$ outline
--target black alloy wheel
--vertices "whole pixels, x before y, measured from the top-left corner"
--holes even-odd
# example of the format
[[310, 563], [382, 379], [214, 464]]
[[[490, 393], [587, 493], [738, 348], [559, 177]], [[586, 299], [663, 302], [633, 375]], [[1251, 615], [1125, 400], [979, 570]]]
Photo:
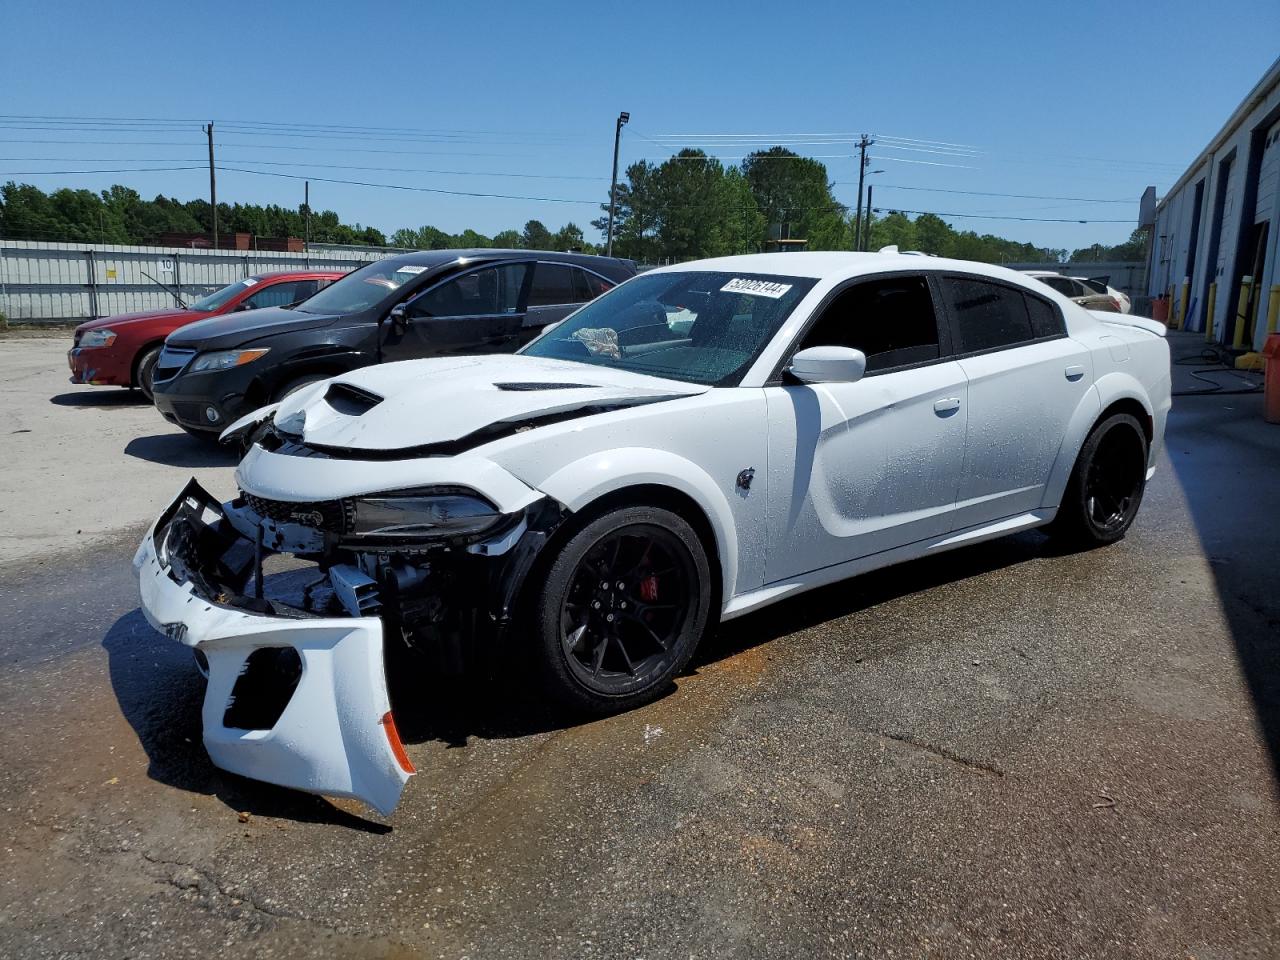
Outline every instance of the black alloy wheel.
[[648, 506], [615, 510], [586, 525], [554, 560], [538, 600], [543, 666], [553, 694], [564, 705], [597, 713], [628, 709], [653, 699], [690, 660], [710, 616], [710, 571], [702, 544], [688, 523], [674, 513]]
[[1083, 546], [1103, 545], [1115, 542], [1124, 536], [1135, 518], [1145, 490], [1148, 454], [1146, 435], [1136, 418], [1127, 413], [1116, 413], [1096, 425], [1082, 447], [1051, 531]]

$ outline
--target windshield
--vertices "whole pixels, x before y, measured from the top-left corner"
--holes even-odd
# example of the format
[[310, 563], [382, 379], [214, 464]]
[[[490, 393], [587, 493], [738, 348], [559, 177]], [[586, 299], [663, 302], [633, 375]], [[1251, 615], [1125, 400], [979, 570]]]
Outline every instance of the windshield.
[[399, 288], [430, 268], [426, 266], [402, 263], [398, 258], [373, 262], [341, 278], [308, 299], [296, 309], [309, 313], [343, 315], [358, 312], [374, 306], [387, 299]]
[[627, 370], [637, 373], [714, 386], [735, 386], [800, 300], [817, 283], [815, 279], [773, 275], [684, 271], [640, 275], [587, 305], [521, 351], [527, 355], [575, 361]]
[[222, 288], [190, 304], [188, 309], [203, 312], [212, 312], [222, 307], [235, 296], [258, 282], [255, 278], [247, 278]]

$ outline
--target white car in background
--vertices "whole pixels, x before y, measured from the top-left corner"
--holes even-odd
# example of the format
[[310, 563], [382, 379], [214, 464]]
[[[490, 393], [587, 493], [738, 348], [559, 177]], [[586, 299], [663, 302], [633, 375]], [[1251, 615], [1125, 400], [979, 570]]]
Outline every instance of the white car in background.
[[1026, 275], [1034, 277], [1085, 308], [1127, 314], [1131, 312], [1131, 302], [1128, 296], [1108, 284], [1109, 277], [1089, 278], [1063, 275], [1049, 271], [1024, 271]]
[[[192, 481], [150, 530], [135, 556], [145, 614], [155, 627], [193, 648], [208, 677], [203, 738], [214, 762], [228, 770], [303, 790], [358, 797], [387, 814], [413, 770], [395, 729], [384, 672], [384, 646], [405, 645], [444, 661], [526, 655], [549, 700], [587, 714], [623, 710], [649, 702], [669, 687], [715, 624], [872, 569], [1040, 526], [1085, 546], [1114, 543], [1132, 524], [1161, 448], [1170, 398], [1169, 354], [1162, 325], [1143, 319], [1088, 312], [1034, 279], [996, 266], [897, 254], [791, 253], [724, 258], [656, 269], [624, 282], [514, 354], [430, 359], [367, 367], [312, 385], [235, 423], [223, 437], [244, 444], [237, 499], [220, 505]], [[299, 600], [276, 596], [262, 577], [263, 557], [286, 553], [314, 564], [314, 581]]]

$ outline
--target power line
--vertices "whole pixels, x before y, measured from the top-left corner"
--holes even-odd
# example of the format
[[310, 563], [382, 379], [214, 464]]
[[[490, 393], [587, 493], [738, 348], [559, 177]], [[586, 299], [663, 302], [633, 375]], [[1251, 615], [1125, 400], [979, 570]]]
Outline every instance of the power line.
[[1132, 224], [1136, 219], [1087, 219], [1065, 218], [1039, 218], [1012, 216], [990, 215], [911, 210], [893, 207], [875, 208], [874, 212], [879, 213], [886, 210], [890, 213], [897, 213], [919, 215], [927, 214], [939, 217], [1036, 222], [1053, 223], [1076, 223], [1083, 224], [1116, 223]]
[[[226, 157], [228, 162], [265, 166], [303, 167], [307, 169], [327, 169], [409, 173], [530, 179], [549, 179], [599, 182], [609, 179], [597, 176], [474, 171], [353, 165], [324, 164], [307, 161], [279, 161], [257, 160], [244, 157]], [[65, 162], [106, 163], [124, 161], [155, 163], [174, 162], [176, 158], [148, 160], [137, 160], [130, 158], [31, 157], [0, 158], [0, 162]], [[182, 158], [179, 162], [205, 162], [198, 158]]]
[[515, 195], [482, 192], [450, 190], [446, 189], [320, 177], [271, 171], [252, 170], [222, 165], [221, 170], [253, 175], [293, 179], [309, 180], [346, 185], [353, 185], [416, 192], [480, 198], [491, 198], [556, 203], [600, 205], [600, 199], [586, 200], [551, 197]]
[[[1135, 202], [1132, 198], [1122, 199], [1108, 199], [1003, 193], [928, 187], [894, 185], [880, 183], [881, 189], [890, 189], [952, 194], [1005, 198], [1047, 200], [1100, 203], [1120, 203], [1131, 204]], [[853, 185], [854, 181], [833, 181], [837, 185]]]
[[204, 168], [200, 166], [173, 166], [169, 167], [131, 167], [104, 169], [28, 171], [0, 171], [0, 176], [45, 176], [91, 174], [137, 172], [162, 172], [196, 170]]

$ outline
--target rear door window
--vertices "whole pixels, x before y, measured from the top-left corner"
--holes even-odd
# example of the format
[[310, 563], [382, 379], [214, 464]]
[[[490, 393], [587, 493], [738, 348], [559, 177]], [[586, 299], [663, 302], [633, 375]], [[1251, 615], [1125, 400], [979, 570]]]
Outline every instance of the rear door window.
[[923, 276], [894, 276], [857, 283], [837, 294], [803, 338], [798, 349], [816, 346], [843, 346], [860, 350], [866, 355], [868, 372], [939, 359], [941, 353], [939, 329], [928, 282]]
[[957, 354], [966, 354], [1014, 346], [1036, 339], [1032, 326], [1026, 298], [1020, 290], [982, 280], [945, 276], [940, 278], [940, 284], [951, 318], [953, 335]]
[[579, 301], [575, 300], [574, 270], [568, 264], [539, 262], [535, 266], [534, 276], [528, 306], [530, 307], [572, 304]]

